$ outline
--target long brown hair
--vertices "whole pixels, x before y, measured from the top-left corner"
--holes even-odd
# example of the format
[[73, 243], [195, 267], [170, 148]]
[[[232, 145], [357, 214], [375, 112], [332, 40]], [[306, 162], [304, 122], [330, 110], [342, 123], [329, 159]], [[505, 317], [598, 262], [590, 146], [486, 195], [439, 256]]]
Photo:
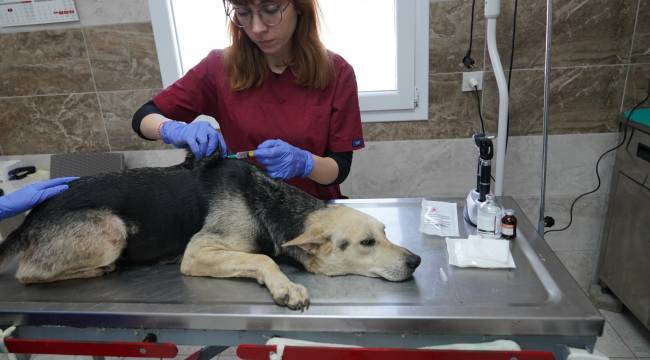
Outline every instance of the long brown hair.
[[[292, 57], [288, 65], [296, 77], [297, 83], [308, 88], [323, 89], [328, 85], [333, 76], [333, 62], [327, 50], [319, 39], [319, 21], [317, 0], [291, 0], [298, 17], [296, 27], [292, 36]], [[269, 69], [263, 53], [248, 37], [245, 32], [230, 21], [228, 25], [231, 38], [232, 45], [225, 50], [225, 63], [230, 79], [230, 87], [236, 91], [248, 89], [260, 85], [269, 74]], [[228, 2], [249, 3], [253, 0], [224, 0], [224, 6]]]

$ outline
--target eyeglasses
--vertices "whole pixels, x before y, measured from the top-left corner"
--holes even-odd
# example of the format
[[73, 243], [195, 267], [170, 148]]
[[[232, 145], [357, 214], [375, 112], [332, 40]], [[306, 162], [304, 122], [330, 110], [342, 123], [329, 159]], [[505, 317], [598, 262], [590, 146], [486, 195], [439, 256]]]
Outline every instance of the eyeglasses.
[[[269, 2], [262, 5], [260, 9], [256, 11], [262, 22], [269, 27], [275, 26], [281, 23], [283, 19], [283, 12], [287, 9], [291, 2], [289, 1], [283, 6], [273, 2]], [[238, 6], [236, 5], [232, 8], [226, 10], [228, 16], [235, 25], [240, 28], [245, 28], [252, 25], [254, 16], [254, 10], [246, 6]]]

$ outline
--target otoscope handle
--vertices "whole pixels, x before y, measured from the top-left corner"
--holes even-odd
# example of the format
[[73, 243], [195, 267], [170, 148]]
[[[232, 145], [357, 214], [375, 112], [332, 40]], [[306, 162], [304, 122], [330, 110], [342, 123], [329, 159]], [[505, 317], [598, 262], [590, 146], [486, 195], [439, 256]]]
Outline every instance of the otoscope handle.
[[479, 200], [481, 202], [485, 201], [485, 195], [490, 192], [491, 178], [490, 179], [491, 173], [491, 161], [489, 160], [479, 159], [480, 168], [479, 173], [479, 182], [478, 186]]

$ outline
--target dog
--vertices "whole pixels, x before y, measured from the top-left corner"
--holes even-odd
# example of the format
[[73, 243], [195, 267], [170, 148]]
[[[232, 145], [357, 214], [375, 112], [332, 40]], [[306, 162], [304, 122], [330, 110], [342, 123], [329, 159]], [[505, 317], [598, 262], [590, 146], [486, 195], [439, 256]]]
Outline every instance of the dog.
[[15, 277], [24, 284], [97, 277], [115, 270], [120, 264], [153, 264], [183, 255], [179, 268], [184, 275], [222, 278], [233, 277], [253, 278], [267, 287], [275, 303], [294, 309], [306, 310], [310, 304], [307, 288], [289, 280], [273, 259], [284, 255], [300, 263], [309, 272], [331, 276], [353, 274], [399, 281], [408, 280], [420, 263], [421, 257], [388, 241], [382, 223], [367, 214], [345, 206], [325, 203], [295, 187], [269, 177], [256, 165], [242, 160], [222, 159], [218, 153], [197, 162], [189, 152], [184, 162], [171, 167], [131, 169], [121, 173], [110, 173], [81, 178], [70, 183], [69, 190], [35, 207], [28, 215], [23, 223], [0, 244], [0, 261], [21, 254]]

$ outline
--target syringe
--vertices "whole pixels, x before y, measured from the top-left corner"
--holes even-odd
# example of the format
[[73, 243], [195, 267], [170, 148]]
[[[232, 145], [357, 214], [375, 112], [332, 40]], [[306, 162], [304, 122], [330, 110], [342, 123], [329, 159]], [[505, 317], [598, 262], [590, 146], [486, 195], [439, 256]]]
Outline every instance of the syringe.
[[230, 154], [226, 156], [226, 158], [231, 159], [240, 159], [253, 158], [254, 156], [254, 151], [252, 150], [248, 151], [246, 151], [238, 152], [234, 154]]

